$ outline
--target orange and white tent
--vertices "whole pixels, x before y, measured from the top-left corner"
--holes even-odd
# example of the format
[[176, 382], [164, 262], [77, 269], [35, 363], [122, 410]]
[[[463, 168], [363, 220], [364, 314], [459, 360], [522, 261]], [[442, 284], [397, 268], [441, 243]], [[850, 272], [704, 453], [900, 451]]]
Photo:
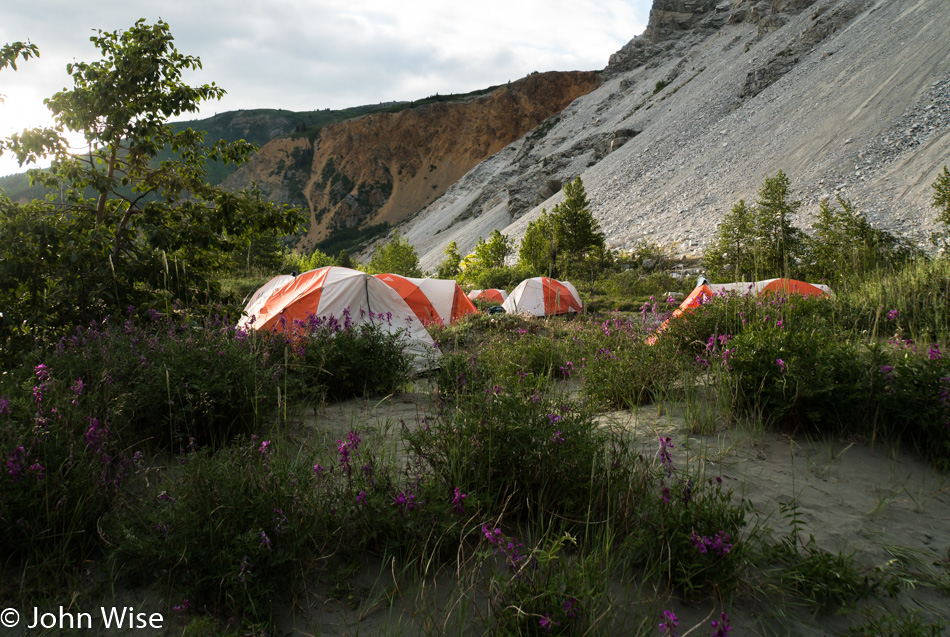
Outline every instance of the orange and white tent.
[[[260, 309], [270, 297], [274, 290], [294, 280], [294, 275], [279, 275], [274, 277], [257, 289], [245, 306], [242, 315], [241, 321], [246, 324], [250, 317], [255, 316], [259, 313]], [[242, 327], [247, 326], [239, 323]]]
[[328, 266], [303, 273], [272, 289], [255, 313], [243, 316], [238, 327], [292, 334], [298, 329], [305, 329], [311, 318], [336, 319], [342, 324], [348, 319], [353, 324], [373, 323], [390, 333], [399, 333], [405, 342], [405, 353], [413, 357], [413, 367], [417, 370], [428, 369], [437, 357], [434, 342], [408, 305], [394, 290], [381, 281], [360, 271], [336, 266]]
[[477, 312], [477, 309], [454, 280], [412, 278], [394, 274], [380, 274], [375, 276], [393, 289], [401, 296], [424, 325], [432, 323], [447, 324], [453, 323], [467, 314]]
[[529, 314], [537, 316], [545, 316], [575, 312], [582, 312], [584, 308], [577, 291], [571, 283], [564, 281], [559, 281], [546, 277], [534, 277], [523, 281], [517, 286], [503, 303], [504, 310], [510, 314]]
[[474, 290], [468, 294], [468, 298], [473, 301], [480, 300], [495, 303], [501, 306], [508, 297], [508, 293], [502, 289], [494, 289], [478, 290]]
[[667, 328], [670, 321], [680, 316], [685, 312], [704, 304], [717, 295], [721, 296], [732, 294], [756, 296], [774, 294], [786, 295], [795, 294], [809, 296], [833, 296], [833, 292], [829, 286], [821, 284], [814, 284], [792, 279], [777, 278], [751, 282], [739, 282], [720, 284], [712, 284], [702, 278], [691, 293], [685, 298], [677, 309], [657, 329], [653, 336], [648, 339], [648, 343], [655, 342], [655, 336]]

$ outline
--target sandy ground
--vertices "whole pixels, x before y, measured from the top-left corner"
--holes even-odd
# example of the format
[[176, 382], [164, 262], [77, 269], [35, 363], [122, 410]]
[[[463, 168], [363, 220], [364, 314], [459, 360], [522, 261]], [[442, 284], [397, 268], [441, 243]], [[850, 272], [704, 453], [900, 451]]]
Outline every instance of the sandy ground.
[[[737, 426], [729, 428], [718, 427], [710, 434], [689, 433], [684, 415], [675, 408], [665, 411], [649, 405], [636, 411], [613, 412], [602, 416], [601, 421], [633, 430], [647, 457], [656, 456], [659, 435], [671, 437], [674, 443], [673, 458], [677, 468], [700, 465], [707, 476], [720, 476], [739, 496], [751, 502], [755, 510], [748, 518], [750, 524], [771, 529], [776, 539], [789, 533], [788, 521], [780, 515], [780, 505], [796, 505], [802, 528], [802, 540], [812, 536], [822, 550], [852, 554], [861, 566], [870, 569], [898, 559], [915, 564], [919, 572], [938, 569], [936, 564], [950, 556], [950, 478], [909, 454], [865, 440], [815, 440]], [[312, 635], [442, 634], [451, 628], [437, 624], [451, 600], [439, 594], [454, 587], [451, 567], [425, 580], [416, 577], [411, 587], [399, 583], [391, 565], [377, 564], [366, 567], [355, 579], [353, 599], [342, 601], [319, 596], [308, 608], [298, 608], [286, 615], [282, 626], [293, 634]], [[427, 386], [422, 382], [411, 392], [378, 399], [348, 401], [299, 415], [300, 434], [333, 444], [351, 429], [359, 429], [365, 443], [399, 452], [399, 430], [403, 422], [412, 427], [433, 415]], [[729, 611], [735, 634], [829, 635], [846, 633], [849, 620], [829, 614], [816, 618], [803, 609], [786, 609], [784, 617], [769, 616], [776, 605], [752, 591], [747, 598], [735, 598]], [[950, 601], [930, 589], [909, 587], [900, 599], [904, 606], [950, 621]], [[673, 607], [681, 619], [680, 635], [699, 623], [695, 634], [708, 634], [708, 615], [720, 607], [708, 604], [692, 607], [674, 602]], [[620, 603], [636, 607], [638, 593], [628, 591]]]

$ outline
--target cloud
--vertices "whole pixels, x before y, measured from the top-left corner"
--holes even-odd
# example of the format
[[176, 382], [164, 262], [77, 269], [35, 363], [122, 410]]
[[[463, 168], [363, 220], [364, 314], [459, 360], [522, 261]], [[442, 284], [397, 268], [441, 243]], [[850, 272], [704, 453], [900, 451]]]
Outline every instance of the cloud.
[[[170, 1], [155, 3], [136, 0], [84, 3], [61, 0], [36, 0], [5, 7], [0, 30], [0, 43], [29, 39], [40, 47], [41, 57], [0, 73], [0, 92], [9, 98], [0, 107], [0, 135], [48, 122], [42, 100], [71, 83], [64, 66], [71, 60], [93, 61], [97, 53], [89, 38], [99, 29], [110, 31], [127, 29], [140, 17], [151, 23], [160, 18], [169, 23], [179, 52], [202, 58], [203, 70], [185, 75], [189, 84], [214, 83], [228, 91], [223, 101], [208, 103], [196, 117], [245, 108], [333, 109], [385, 101], [418, 99], [436, 93], [468, 92], [522, 77], [533, 71], [602, 69], [611, 54], [644, 29], [651, 0], [482, 0], [479, 4], [424, 0], [279, 0], [265, 3], [242, 0]], [[11, 172], [2, 156], [0, 174]]]

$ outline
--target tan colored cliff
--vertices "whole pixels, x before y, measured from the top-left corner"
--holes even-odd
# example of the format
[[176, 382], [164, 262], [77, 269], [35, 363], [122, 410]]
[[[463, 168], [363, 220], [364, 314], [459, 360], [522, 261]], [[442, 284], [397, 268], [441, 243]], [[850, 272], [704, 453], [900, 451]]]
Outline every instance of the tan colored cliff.
[[308, 249], [335, 229], [386, 223], [394, 224], [405, 220], [442, 195], [458, 179], [483, 160], [529, 132], [547, 118], [558, 113], [577, 98], [597, 88], [602, 83], [597, 72], [540, 72], [498, 88], [489, 94], [464, 102], [447, 101], [431, 103], [394, 113], [377, 113], [324, 127], [314, 143], [306, 139], [277, 139], [265, 145], [250, 163], [231, 179], [232, 186], [258, 185], [272, 201], [304, 204], [311, 212], [311, 225], [300, 246]]

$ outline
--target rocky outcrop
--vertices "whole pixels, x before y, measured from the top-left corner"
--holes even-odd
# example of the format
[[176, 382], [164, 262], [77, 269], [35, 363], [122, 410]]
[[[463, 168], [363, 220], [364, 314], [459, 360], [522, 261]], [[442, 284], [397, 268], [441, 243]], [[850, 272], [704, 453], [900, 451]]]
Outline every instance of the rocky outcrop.
[[[826, 38], [847, 24], [856, 16], [870, 6], [873, 0], [851, 0], [838, 6], [828, 7], [821, 7], [812, 13], [809, 24], [784, 48], [773, 56], [768, 61], [752, 70], [747, 74], [745, 83], [739, 97], [743, 99], [755, 96], [788, 72]], [[767, 30], [781, 25], [780, 20], [781, 12], [773, 11], [758, 18], [750, 9], [750, 17], [759, 24], [760, 30], [765, 26]], [[804, 0], [788, 5], [794, 9], [802, 8], [813, 3]]]
[[679, 253], [698, 255], [715, 235], [717, 223], [740, 199], [753, 202], [764, 179], [782, 170], [791, 178], [795, 196], [803, 202], [797, 224], [807, 230], [822, 198], [846, 197], [877, 227], [902, 235], [925, 247], [935, 219], [930, 185], [950, 158], [950, 17], [945, 0], [724, 0], [718, 2], [655, 1], [649, 28], [612, 56], [601, 86], [469, 171], [441, 196], [399, 229], [416, 246], [423, 269], [434, 269], [442, 259], [445, 246], [453, 240], [463, 254], [497, 228], [518, 243], [529, 222], [558, 203], [563, 195], [554, 188], [580, 176], [610, 246], [623, 249], [647, 242], [662, 244]]
[[537, 73], [498, 88], [486, 95], [462, 102], [433, 100], [424, 105], [395, 112], [380, 112], [324, 127], [315, 140], [280, 138], [262, 147], [251, 163], [232, 178], [229, 186], [258, 185], [272, 201], [307, 205], [311, 212], [310, 227], [300, 246], [307, 248], [338, 230], [402, 222], [441, 196], [445, 190], [476, 165], [552, 117], [577, 98], [597, 88], [602, 82], [596, 72]]

